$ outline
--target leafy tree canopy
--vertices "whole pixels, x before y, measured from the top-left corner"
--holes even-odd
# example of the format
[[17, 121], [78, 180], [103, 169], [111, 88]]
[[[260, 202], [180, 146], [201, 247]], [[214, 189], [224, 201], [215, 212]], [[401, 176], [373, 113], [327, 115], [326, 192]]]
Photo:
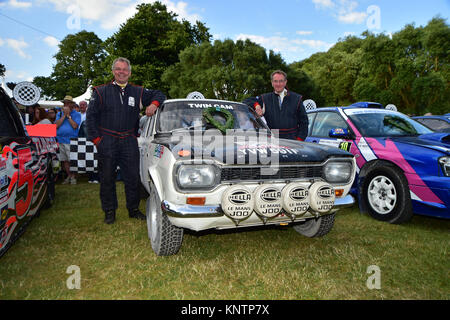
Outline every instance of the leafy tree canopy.
[[[104, 64], [104, 68], [111, 70], [112, 61], [119, 56], [128, 58], [132, 65], [132, 71], [131, 82], [150, 88], [159, 89], [167, 93], [170, 88], [161, 83], [161, 76], [167, 68], [178, 61], [178, 53], [190, 45], [209, 41], [211, 36], [203, 23], [197, 21], [194, 26], [186, 20], [178, 21], [176, 13], [168, 12], [166, 6], [158, 2], [151, 4], [141, 4], [137, 6], [138, 12], [131, 18], [126, 21], [114, 35], [105, 41], [106, 49], [109, 55]], [[111, 72], [104, 78], [95, 80], [100, 83], [111, 79]]]
[[102, 40], [93, 32], [82, 31], [75, 34], [66, 36], [59, 45], [59, 52], [55, 55], [56, 63], [53, 68], [53, 71], [50, 77], [37, 77], [32, 81], [42, 89], [42, 93], [46, 98], [62, 99], [65, 95], [78, 96], [85, 92], [88, 87], [92, 82], [92, 80], [102, 73], [102, 63], [106, 56], [103, 46]]
[[290, 69], [279, 54], [274, 54], [271, 50], [268, 55], [264, 48], [248, 40], [233, 41], [228, 39], [223, 41], [217, 40], [212, 43], [206, 42], [188, 47], [180, 53], [180, 62], [170, 66], [164, 74], [162, 79], [166, 86], [170, 87], [169, 96], [173, 98], [185, 97], [189, 92], [200, 91], [205, 97], [236, 101], [240, 101], [247, 97], [256, 95], [273, 90], [270, 81], [270, 74], [277, 69], [282, 69], [288, 73], [288, 84], [290, 89], [297, 92], [310, 91], [312, 86], [311, 82], [304, 72]]
[[411, 24], [391, 36], [384, 34], [374, 34], [367, 31], [363, 33], [361, 38], [352, 36], [341, 40], [326, 53], [318, 53], [305, 60], [292, 64], [293, 68], [306, 72], [320, 89], [320, 93], [326, 103], [320, 105], [344, 105], [357, 101], [376, 101], [385, 105], [391, 103], [396, 104], [400, 111], [410, 114], [422, 114], [428, 111], [438, 115], [450, 111], [450, 92], [449, 88], [450, 70], [449, 54], [450, 50], [450, 27], [441, 17], [435, 17], [424, 27], [416, 27]]

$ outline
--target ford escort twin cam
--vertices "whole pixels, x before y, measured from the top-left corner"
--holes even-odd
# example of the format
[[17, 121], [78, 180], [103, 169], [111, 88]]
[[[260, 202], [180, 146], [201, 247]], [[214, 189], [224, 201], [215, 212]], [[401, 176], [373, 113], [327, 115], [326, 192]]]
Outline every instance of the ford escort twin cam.
[[335, 148], [291, 140], [278, 139], [256, 115], [253, 111], [241, 103], [217, 100], [174, 99], [165, 101], [154, 116], [148, 119], [143, 128], [139, 141], [141, 160], [140, 165], [141, 183], [149, 194], [146, 207], [148, 233], [152, 247], [157, 255], [169, 255], [177, 253], [182, 243], [184, 229], [197, 231], [209, 229], [221, 229], [256, 226], [268, 224], [292, 224], [296, 231], [308, 237], [324, 236], [332, 229], [336, 212], [340, 207], [351, 206], [355, 201], [348, 193], [355, 177], [355, 159], [350, 153]]
[[22, 120], [16, 107], [12, 101], [0, 87], [0, 220], [0, 256], [2, 256], [12, 244], [25, 230], [32, 218], [38, 215], [41, 208], [46, 205], [50, 205], [55, 195], [54, 183], [55, 179], [52, 168], [52, 164], [57, 162], [56, 157], [57, 145], [54, 137], [30, 137], [24, 127]]
[[376, 108], [357, 108], [351, 107], [331, 107], [308, 110], [309, 126], [307, 141], [342, 148], [355, 155], [357, 166], [357, 177], [350, 193], [358, 197], [358, 203], [362, 212], [367, 212], [375, 219], [392, 223], [400, 223], [408, 221], [414, 213], [448, 219], [450, 218], [450, 133], [435, 133], [421, 124], [396, 111]]

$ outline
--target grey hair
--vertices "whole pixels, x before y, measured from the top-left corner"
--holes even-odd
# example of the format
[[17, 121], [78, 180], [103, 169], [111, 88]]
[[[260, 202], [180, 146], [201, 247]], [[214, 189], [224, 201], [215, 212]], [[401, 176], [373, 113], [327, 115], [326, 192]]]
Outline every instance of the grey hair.
[[274, 70], [276, 71], [272, 72], [271, 76], [271, 80], [273, 80], [273, 76], [276, 74], [280, 74], [284, 76], [285, 80], [287, 80], [287, 75], [284, 71], [280, 70]]
[[112, 70], [114, 70], [114, 67], [116, 63], [120, 61], [121, 62], [123, 62], [127, 64], [130, 72], [131, 72], [131, 65], [130, 61], [126, 58], [122, 57], [118, 57], [120, 58], [116, 58], [113, 62], [112, 66]]

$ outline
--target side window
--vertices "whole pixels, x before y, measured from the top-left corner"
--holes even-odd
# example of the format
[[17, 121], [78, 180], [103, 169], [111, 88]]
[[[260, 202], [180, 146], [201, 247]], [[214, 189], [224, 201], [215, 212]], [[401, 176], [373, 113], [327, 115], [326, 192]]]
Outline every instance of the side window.
[[155, 121], [156, 113], [155, 115], [147, 119], [146, 123], [145, 132], [145, 137], [147, 137], [151, 136], [153, 129], [153, 125]]
[[431, 119], [425, 124], [427, 125], [431, 128], [435, 130], [438, 130], [448, 128], [450, 125], [446, 122], [442, 120], [436, 119]]
[[20, 135], [14, 122], [14, 119], [12, 114], [10, 114], [11, 110], [9, 109], [11, 108], [6, 105], [10, 102], [5, 98], [6, 97], [0, 96], [0, 136], [11, 137], [15, 137]]
[[315, 120], [313, 129], [311, 135], [317, 137], [329, 137], [329, 130], [337, 128], [349, 129], [346, 123], [338, 113], [332, 112], [318, 112]]
[[313, 113], [309, 113], [307, 114], [308, 118], [308, 135], [312, 135], [311, 134], [313, 123], [317, 113], [315, 112]]

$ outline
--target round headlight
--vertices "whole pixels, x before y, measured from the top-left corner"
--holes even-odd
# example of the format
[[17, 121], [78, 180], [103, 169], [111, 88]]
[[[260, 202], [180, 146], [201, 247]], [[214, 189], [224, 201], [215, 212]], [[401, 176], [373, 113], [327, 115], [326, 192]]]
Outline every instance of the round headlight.
[[352, 163], [348, 161], [329, 161], [324, 168], [324, 177], [327, 182], [332, 183], [343, 183], [347, 182], [351, 179], [352, 169]]

